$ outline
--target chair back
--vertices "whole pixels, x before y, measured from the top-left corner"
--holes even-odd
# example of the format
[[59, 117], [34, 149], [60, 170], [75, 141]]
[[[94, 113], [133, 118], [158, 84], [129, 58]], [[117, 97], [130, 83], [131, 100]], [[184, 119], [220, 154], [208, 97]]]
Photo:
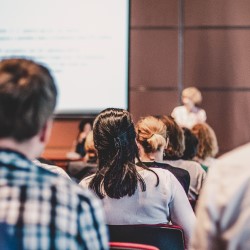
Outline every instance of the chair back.
[[159, 250], [159, 248], [149, 245], [144, 244], [140, 244], [125, 242], [109, 242], [109, 244], [110, 250]]
[[108, 225], [109, 229], [110, 237], [110, 241], [132, 242], [133, 243], [146, 244], [155, 246], [161, 250], [185, 250], [184, 234], [182, 228], [178, 226], [174, 226], [162, 224], [157, 225]]

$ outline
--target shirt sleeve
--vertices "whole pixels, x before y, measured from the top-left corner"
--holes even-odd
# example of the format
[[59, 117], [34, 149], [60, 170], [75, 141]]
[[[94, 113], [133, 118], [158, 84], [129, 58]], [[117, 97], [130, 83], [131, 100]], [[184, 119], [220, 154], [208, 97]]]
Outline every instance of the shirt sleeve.
[[186, 244], [188, 245], [191, 237], [191, 235], [196, 219], [192, 208], [186, 194], [185, 194], [184, 190], [176, 178], [172, 175], [171, 179], [172, 183], [173, 198], [170, 204], [170, 212], [171, 220], [173, 223], [178, 225], [182, 227], [184, 231], [184, 235]]
[[[109, 239], [108, 238], [108, 233], [106, 223], [104, 217], [102, 206], [100, 201], [91, 194], [87, 196], [81, 196], [78, 208], [78, 212], [79, 220], [78, 218], [79, 226], [79, 233], [80, 231], [79, 239], [82, 243], [83, 249], [89, 249], [87, 250], [98, 249], [98, 250], [105, 249], [109, 249], [108, 244]], [[84, 191], [87, 192], [87, 190]]]
[[217, 176], [212, 174], [212, 169], [208, 173], [207, 179], [203, 188], [201, 194], [197, 203], [196, 216], [197, 214], [197, 222], [194, 229], [191, 242], [190, 249], [196, 250], [205, 249], [221, 249], [217, 238], [218, 233], [217, 230], [218, 216], [219, 218], [218, 212], [215, 205], [216, 201], [215, 199], [216, 195], [215, 195], [219, 190], [215, 187], [218, 182]]
[[201, 109], [199, 112], [197, 123], [201, 123], [206, 122], [207, 118], [207, 116], [205, 110]]

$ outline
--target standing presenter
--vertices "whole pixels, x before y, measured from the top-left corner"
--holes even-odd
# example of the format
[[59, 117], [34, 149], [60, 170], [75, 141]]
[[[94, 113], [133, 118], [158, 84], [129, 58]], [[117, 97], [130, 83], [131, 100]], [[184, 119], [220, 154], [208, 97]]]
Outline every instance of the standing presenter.
[[187, 87], [189, 88], [185, 88], [182, 92], [182, 101], [183, 105], [181, 106], [176, 107], [172, 112], [171, 116], [174, 118], [178, 125], [182, 127], [186, 127], [190, 129], [195, 125], [198, 123], [201, 123], [205, 122], [207, 118], [205, 110], [200, 108], [200, 105], [202, 101], [202, 97], [201, 93], [197, 88], [193, 87]]

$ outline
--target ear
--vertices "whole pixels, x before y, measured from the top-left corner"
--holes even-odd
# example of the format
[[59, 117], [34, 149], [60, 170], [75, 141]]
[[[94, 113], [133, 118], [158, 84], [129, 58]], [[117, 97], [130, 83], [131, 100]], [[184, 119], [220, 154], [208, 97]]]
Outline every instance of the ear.
[[47, 144], [49, 140], [51, 134], [52, 126], [53, 123], [52, 120], [48, 120], [44, 125], [41, 130], [39, 134], [40, 143], [41, 142], [45, 144]]

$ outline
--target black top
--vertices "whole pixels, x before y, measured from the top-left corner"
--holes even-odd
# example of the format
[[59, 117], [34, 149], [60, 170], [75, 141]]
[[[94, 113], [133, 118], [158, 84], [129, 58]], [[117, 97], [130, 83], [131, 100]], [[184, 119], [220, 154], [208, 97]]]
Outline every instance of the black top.
[[[188, 192], [190, 184], [190, 176], [187, 170], [182, 169], [180, 168], [174, 167], [166, 163], [152, 162], [141, 162], [145, 165], [150, 168], [160, 168], [165, 169], [171, 172], [177, 179], [180, 183], [184, 189], [186, 193], [187, 195], [188, 193]], [[137, 165], [139, 166], [141, 165], [138, 161]]]

